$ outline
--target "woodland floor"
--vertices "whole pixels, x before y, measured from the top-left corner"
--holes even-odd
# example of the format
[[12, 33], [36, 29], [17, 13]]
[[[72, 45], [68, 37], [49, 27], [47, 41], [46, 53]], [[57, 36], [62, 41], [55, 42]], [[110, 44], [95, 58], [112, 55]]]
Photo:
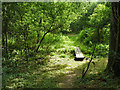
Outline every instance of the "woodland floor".
[[[58, 77], [60, 78], [58, 82], [59, 82], [58, 85], [58, 87], [63, 88], [74, 88], [74, 83], [73, 85], [75, 78], [76, 80], [77, 76], [79, 76], [81, 74], [81, 70], [76, 68], [86, 62], [85, 60], [83, 61], [76, 61], [75, 62], [74, 57], [70, 57], [70, 56], [66, 54], [67, 55], [63, 58], [59, 57], [59, 53], [57, 52], [56, 52], [55, 56], [51, 57], [50, 61], [54, 60], [53, 61], [53, 62], [57, 60], [61, 60], [55, 64], [58, 65], [66, 65], [65, 69], [64, 67], [65, 72], [63, 73], [66, 74], [62, 77]], [[62, 49], [68, 48], [69, 49], [76, 47], [74, 45], [72, 46], [68, 46], [64, 48], [59, 49], [56, 51], [58, 51]], [[68, 44], [72, 45], [73, 43], [73, 41], [65, 41], [65, 45]], [[77, 36], [75, 35], [70, 35], [73, 36]]]
[[[74, 41], [73, 41], [70, 39], [65, 39], [62, 48], [57, 49], [55, 53], [55, 55], [51, 56], [50, 57], [50, 62], [49, 62], [44, 70], [47, 71], [44, 73], [48, 73], [45, 75], [48, 75], [50, 79], [50, 83], [52, 78], [54, 83], [55, 82], [53, 86], [56, 84], [56, 86], [54, 87], [61, 88], [96, 88], [100, 87], [104, 86], [104, 79], [102, 79], [100, 77], [96, 76], [96, 75], [104, 70], [107, 63], [107, 58], [104, 58], [100, 60], [96, 59], [97, 63], [101, 63], [99, 62], [102, 60], [101, 66], [95, 67], [92, 65], [90, 66], [92, 66], [89, 72], [88, 76], [91, 76], [86, 78], [88, 78], [84, 83], [84, 80], [81, 80], [82, 72], [83, 68], [86, 67], [87, 64], [85, 64], [89, 62], [84, 59], [83, 61], [75, 61], [74, 59], [74, 55], [70, 53], [65, 53], [68, 52], [69, 52], [75, 49], [73, 48], [77, 46], [74, 45]], [[69, 37], [77, 37], [77, 35], [69, 35]], [[101, 86], [98, 84], [103, 80], [103, 86], [101, 83]], [[99, 80], [95, 80], [95, 78], [97, 79]], [[98, 79], [100, 78], [100, 80]], [[87, 82], [88, 80], [88, 84]], [[106, 84], [106, 81], [105, 82]]]
[[[87, 62], [86, 60], [82, 61], [76, 61], [75, 62], [74, 57], [73, 55], [69, 53], [65, 53], [66, 50], [68, 50], [67, 52], [69, 52], [69, 50], [73, 49], [74, 49], [75, 45], [74, 47], [74, 41], [71, 41], [68, 39], [64, 41], [64, 46], [61, 48], [57, 49], [54, 56], [50, 56], [50, 62], [49, 62], [47, 67], [48, 67], [49, 70], [47, 70], [51, 73], [55, 73], [50, 77], [56, 77], [57, 87], [60, 88], [74, 88], [74, 83], [76, 78], [77, 80], [77, 76], [80, 76], [82, 71], [82, 69], [78, 69], [78, 67]], [[75, 35], [69, 35], [72, 36], [77, 36]], [[56, 75], [58, 74], [58, 76], [54, 76]]]
[[[96, 65], [95, 64], [95, 68], [93, 64], [91, 64], [90, 68], [85, 77], [85, 79], [81, 79], [82, 73], [81, 75], [83, 68], [85, 68], [86, 67], [88, 62], [87, 60], [80, 61], [76, 61], [75, 62], [73, 53], [69, 53], [74, 51], [75, 44], [74, 46], [74, 41], [68, 38], [65, 38], [63, 45], [58, 49], [57, 48], [56, 52], [50, 52], [53, 53], [49, 55], [49, 61], [46, 65], [42, 65], [38, 64], [39, 65], [33, 64], [33, 61], [29, 62], [31, 64], [32, 62], [32, 66], [30, 66], [25, 67], [21, 69], [19, 66], [19, 72], [21, 73], [15, 73], [15, 72], [11, 74], [9, 73], [4, 74], [3, 77], [3, 87], [8, 88], [109, 88], [120, 88], [119, 82], [120, 82], [117, 77], [117, 79], [113, 79], [109, 76], [105, 76], [103, 73], [107, 63], [107, 58], [102, 58], [96, 59], [94, 60]], [[75, 35], [71, 35], [68, 37], [78, 37]]]
[[[97, 66], [94, 66], [92, 63], [89, 70], [84, 80], [81, 79], [83, 67], [84, 69], [87, 65], [88, 61], [84, 59], [83, 61], [76, 61], [75, 62], [73, 53], [68, 53], [71, 52], [73, 50], [74, 50], [75, 45], [73, 39], [71, 41], [70, 37], [72, 37], [76, 38], [78, 36], [76, 35], [69, 35], [69, 39], [65, 39], [62, 48], [57, 49], [54, 56], [50, 56], [50, 61], [48, 65], [49, 70], [48, 70], [51, 74], [53, 78], [56, 82], [57, 89], [58, 88], [109, 88], [119, 88], [120, 86], [120, 85], [116, 84], [119, 82], [117, 78], [117, 82], [114, 81], [112, 81], [116, 79], [111, 79], [108, 75], [106, 78], [103, 72], [107, 64], [107, 58], [101, 58], [94, 60]], [[68, 52], [65, 52], [66, 51]]]

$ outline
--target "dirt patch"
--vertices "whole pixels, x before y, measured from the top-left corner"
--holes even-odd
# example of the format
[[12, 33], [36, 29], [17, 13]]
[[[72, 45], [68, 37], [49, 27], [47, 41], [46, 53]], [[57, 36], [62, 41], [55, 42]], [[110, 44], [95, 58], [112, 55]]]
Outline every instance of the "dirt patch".
[[76, 70], [72, 71], [68, 71], [67, 72], [66, 71], [67, 75], [61, 78], [59, 83], [59, 87], [62, 88], [74, 88], [74, 81], [76, 80], [77, 76], [79, 76], [81, 74], [80, 70]]
[[73, 84], [76, 76], [75, 72], [74, 74], [70, 74], [65, 76], [60, 80], [63, 81], [59, 83], [59, 87], [62, 88], [73, 88]]

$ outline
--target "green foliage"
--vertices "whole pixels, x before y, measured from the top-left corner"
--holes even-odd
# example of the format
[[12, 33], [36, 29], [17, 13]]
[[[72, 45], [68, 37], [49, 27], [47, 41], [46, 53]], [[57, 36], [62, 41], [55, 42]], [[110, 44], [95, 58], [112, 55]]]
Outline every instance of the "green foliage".
[[94, 10], [93, 14], [89, 17], [90, 19], [89, 23], [92, 25], [95, 25], [95, 27], [103, 27], [103, 25], [109, 23], [110, 17], [110, 15], [111, 9], [103, 4], [98, 4], [96, 8]]
[[[92, 14], [88, 16], [89, 20], [88, 21], [87, 19], [88, 23], [87, 22], [88, 26], [83, 28], [81, 32], [80, 30], [79, 36], [77, 42], [83, 43], [79, 45], [79, 46], [83, 52], [84, 53], [91, 54], [93, 50], [92, 49], [95, 44], [97, 44], [95, 56], [107, 56], [109, 51], [109, 38], [108, 40], [110, 33], [109, 34], [110, 30], [110, 12], [111, 14], [110, 6], [106, 6], [106, 3], [101, 4], [103, 3], [99, 4], [96, 4], [96, 8], [95, 6], [93, 11], [92, 12], [94, 13], [90, 13]], [[87, 49], [85, 48], [88, 47]], [[84, 45], [86, 46], [83, 46]]]
[[108, 56], [109, 50], [109, 45], [106, 45], [101, 44], [97, 45], [96, 49], [97, 53], [95, 53], [95, 56], [104, 56], [102, 57]]
[[[30, 54], [33, 54], [38, 46], [40, 45], [40, 49], [41, 48], [47, 49], [46, 50], [49, 54], [51, 50], [49, 50], [53, 44], [54, 45], [57, 41], [58, 42], [62, 41], [58, 34], [59, 33], [62, 31], [69, 31], [70, 23], [78, 16], [73, 12], [77, 12], [74, 9], [77, 4], [79, 6], [80, 3], [76, 4], [59, 2], [53, 2], [45, 3], [41, 2], [38, 2], [34, 3], [3, 3], [3, 34], [3, 45], [5, 48], [5, 49], [9, 48], [7, 53], [5, 50], [3, 50], [5, 54], [4, 53], [4, 58], [7, 54], [10, 58], [13, 55], [9, 53], [11, 53], [15, 50], [17, 50], [21, 51], [22, 55], [24, 52], [26, 59], [28, 58]], [[56, 45], [56, 49], [57, 48], [61, 47], [58, 45], [60, 44]], [[7, 42], [4, 41], [7, 40]], [[15, 6], [16, 8], [13, 7]], [[72, 17], [74, 18], [71, 18]]]
[[50, 56], [54, 56], [56, 54], [53, 52], [51, 52]]
[[61, 58], [65, 58], [67, 56], [65, 54], [61, 54], [60, 56]]
[[[99, 59], [98, 60], [96, 59], [94, 60], [95, 64], [95, 66], [91, 63], [90, 67], [87, 73], [85, 78], [83, 79], [81, 79], [81, 76], [78, 76], [75, 81], [74, 84], [75, 86], [73, 87], [80, 88], [78, 87], [83, 88], [118, 88], [119, 86], [118, 81], [119, 83], [119, 79], [115, 80], [117, 79], [112, 77], [114, 76], [111, 74], [109, 74], [109, 75], [104, 72], [105, 67], [106, 69], [107, 62], [107, 58], [103, 58]], [[83, 68], [87, 66], [87, 63], [83, 64], [83, 66], [79, 66], [78, 69], [81, 69], [81, 67]]]
[[[39, 88], [37, 87], [46, 88], [52, 88], [50, 87], [57, 88], [58, 86], [58, 80], [60, 76], [64, 76], [67, 70], [73, 70], [73, 67], [76, 67], [78, 62], [73, 61], [74, 55], [74, 47], [80, 47], [80, 49], [84, 54], [86, 56], [91, 55], [93, 51], [94, 44], [97, 44], [95, 54], [95, 56], [104, 56], [104, 57], [108, 55], [109, 47], [109, 42], [108, 37], [109, 39], [110, 23], [110, 16], [111, 10], [109, 3], [95, 3], [97, 2], [83, 3], [77, 2], [73, 3], [67, 2], [68, 3], [58, 2], [51, 2], [45, 3], [41, 2], [27, 3], [28, 2], [20, 3], [6, 3], [4, 2], [2, 6], [3, 21], [2, 28], [3, 26], [2, 36], [3, 46], [2, 44], [3, 52], [3, 57], [2, 55], [3, 63], [3, 88]], [[102, 72], [104, 67], [104, 63], [101, 67], [96, 70]], [[92, 76], [87, 79], [91, 81], [94, 76]], [[71, 31], [71, 35], [66, 35]], [[79, 35], [73, 35], [75, 33], [79, 33]], [[48, 62], [52, 62], [53, 66], [49, 66], [52, 64]], [[81, 66], [81, 62], [78, 66], [82, 67]], [[63, 34], [65, 32], [66, 36]], [[38, 52], [36, 51], [38, 47]], [[64, 69], [67, 67], [69, 69]]]
[[46, 37], [43, 42], [42, 45], [43, 47], [44, 45], [47, 46], [48, 45], [49, 46], [53, 45], [58, 42], [60, 42], [58, 43], [62, 42], [62, 35], [56, 34], [47, 34]]
[[78, 8], [78, 12], [79, 16], [78, 14], [77, 19], [74, 20], [70, 25], [71, 25], [70, 28], [72, 31], [73, 32], [77, 33], [76, 34], [80, 32], [83, 28], [88, 26], [89, 16], [94, 12], [94, 8], [98, 5], [97, 4], [96, 2], [90, 2], [88, 3], [81, 3], [81, 4]]
[[[27, 58], [25, 59], [29, 59], [30, 56], [35, 55], [36, 55], [36, 51], [35, 53], [36, 48], [40, 45], [39, 51], [41, 47], [42, 48], [45, 50], [41, 51], [42, 54], [46, 52], [48, 54], [52, 51], [54, 51], [54, 49], [50, 47], [52, 47], [52, 45], [55, 45], [55, 48], [59, 48], [60, 47], [59, 43], [56, 46], [56, 42], [60, 42], [62, 41], [61, 36], [61, 34], [59, 37], [59, 33], [62, 31], [69, 31], [69, 27], [71, 22], [76, 18], [75, 15], [73, 8], [75, 8], [73, 3], [67, 3], [57, 2], [59, 3], [52, 2], [46, 3], [40, 2], [36, 2], [38, 3], [3, 3], [3, 26], [3, 33], [2, 31], [3, 37], [3, 48], [7, 50], [3, 50], [4, 54], [4, 57], [8, 56], [9, 58], [13, 57], [18, 54], [13, 51], [17, 51], [21, 53], [21, 55], [19, 54], [21, 56]], [[71, 16], [73, 17], [74, 15], [74, 18], [71, 18]], [[16, 8], [13, 7], [15, 6]]]

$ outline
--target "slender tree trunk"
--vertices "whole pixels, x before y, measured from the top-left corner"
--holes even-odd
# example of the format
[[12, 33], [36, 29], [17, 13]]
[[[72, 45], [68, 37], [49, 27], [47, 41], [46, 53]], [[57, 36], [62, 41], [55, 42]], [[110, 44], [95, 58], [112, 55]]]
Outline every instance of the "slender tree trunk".
[[96, 44], [95, 44], [92, 54], [91, 58], [88, 64], [86, 71], [85, 70], [85, 73], [83, 69], [82, 80], [84, 78], [89, 68], [90, 64], [92, 61], [96, 47]]
[[6, 23], [5, 27], [4, 31], [5, 29], [5, 49], [6, 55], [6, 59], [8, 59], [8, 38], [7, 34], [8, 28], [8, 21], [6, 19], [5, 25]]
[[113, 72], [115, 76], [120, 76], [120, 29], [119, 28], [120, 24], [119, 20], [120, 22], [120, 9], [119, 11], [120, 6], [120, 2], [113, 2], [112, 5], [112, 19], [110, 33], [110, 48], [109, 55], [108, 64], [105, 71], [109, 72]]
[[63, 26], [61, 25], [56, 26], [58, 27], [51, 29], [53, 30], [49, 30], [52, 28], [50, 27], [46, 33], [43, 34], [45, 35], [43, 35], [41, 40], [39, 40], [39, 45], [38, 45], [36, 50], [34, 51], [38, 52], [38, 50], [41, 44], [45, 37], [48, 33], [56, 30], [61, 27]]
[[39, 43], [40, 36], [40, 32], [38, 30], [37, 32], [37, 43]]
[[24, 41], [25, 46], [25, 50], [24, 48], [26, 60], [28, 61], [28, 46], [27, 41], [28, 33], [27, 29], [28, 31], [28, 26], [26, 26], [24, 32], [24, 39], [25, 43]]
[[[40, 35], [40, 31], [38, 29], [37, 34], [37, 43], [39, 43]], [[40, 19], [39, 23], [39, 27], [41, 27], [42, 21], [42, 19]]]
[[47, 34], [48, 33], [51, 31], [47, 31], [46, 34], [45, 32], [41, 40], [39, 40], [39, 45], [37, 47], [36, 52], [38, 52], [38, 50], [42, 42]]
[[5, 47], [6, 55], [6, 59], [8, 59], [8, 48], [7, 39], [8, 41], [7, 34], [7, 30], [5, 33], [6, 41], [5, 39], [6, 45], [6, 49]]
[[97, 32], [98, 38], [97, 36], [98, 39], [99, 44], [100, 42], [100, 31], [98, 27]]
[[5, 44], [5, 40], [4, 33], [2, 35], [2, 48], [4, 48]]

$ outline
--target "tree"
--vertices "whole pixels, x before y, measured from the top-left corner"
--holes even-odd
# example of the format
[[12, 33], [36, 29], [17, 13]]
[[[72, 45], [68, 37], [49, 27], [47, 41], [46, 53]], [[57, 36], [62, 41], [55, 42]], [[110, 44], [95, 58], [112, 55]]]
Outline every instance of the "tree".
[[82, 2], [76, 9], [77, 13], [75, 14], [79, 14], [78, 15], [77, 19], [73, 22], [72, 22], [70, 27], [72, 31], [78, 33], [84, 28], [88, 26], [87, 24], [89, 20], [89, 18], [88, 18], [94, 11], [94, 9], [97, 5], [97, 3], [95, 2], [84, 3]]
[[98, 33], [95, 35], [97, 35], [97, 39], [99, 40], [97, 40], [100, 44], [101, 42], [101, 36], [105, 34], [101, 33], [104, 31], [102, 30], [104, 26], [109, 24], [110, 18], [109, 19], [111, 12], [110, 14], [111, 11], [109, 7], [108, 7], [104, 4], [98, 4], [96, 8], [95, 7], [93, 14], [88, 18], [90, 18], [89, 25], [91, 27], [95, 28], [96, 31], [94, 32]]
[[[24, 59], [24, 55], [26, 57], [25, 60], [28, 60], [28, 57], [34, 54], [34, 55], [39, 51], [43, 44], [45, 47], [44, 42], [44, 41], [47, 35], [51, 34], [52, 37], [52, 34], [58, 34], [58, 32], [64, 31], [68, 31], [70, 26], [70, 23], [78, 16], [74, 16], [77, 15], [73, 12], [77, 12], [74, 9], [76, 5], [80, 6], [79, 5], [79, 3], [77, 4], [67, 3], [59, 2], [53, 2], [45, 3], [41, 2], [27, 3], [28, 2], [22, 3], [18, 3], [18, 2], [16, 3], [3, 3], [3, 9], [2, 7], [3, 13], [2, 11], [3, 17], [3, 29], [2, 36], [3, 34], [2, 42], [3, 40], [4, 56], [2, 56], [10, 59], [13, 55], [14, 57], [13, 52], [21, 53], [21, 55]], [[16, 53], [15, 55], [17, 55]], [[47, 40], [46, 41], [47, 43]]]
[[110, 36], [110, 41], [109, 56], [108, 63], [105, 71], [114, 73], [115, 76], [120, 76], [120, 27], [119, 29], [120, 25], [120, 8], [119, 10], [120, 6], [120, 2], [112, 2], [112, 19], [111, 23]]
[[[108, 47], [106, 47], [109, 43], [108, 37], [109, 38], [110, 22], [111, 8], [109, 4], [111, 3], [95, 3], [94, 5], [94, 3], [88, 6], [91, 6], [87, 8], [91, 8], [92, 9], [88, 9], [88, 12], [90, 13], [84, 13], [88, 16], [85, 16], [89, 19], [86, 21], [86, 25], [84, 22], [82, 26], [84, 27], [80, 32], [79, 36], [80, 35], [79, 39], [82, 43], [83, 41], [83, 44], [90, 46], [90, 47], [94, 45], [92, 44], [98, 43], [99, 45], [102, 44], [106, 45], [105, 47], [101, 48], [99, 48], [98, 44], [97, 47], [98, 48], [102, 50]], [[107, 51], [109, 48], [106, 50], [106, 54], [109, 52]], [[81, 21], [85, 22], [85, 20], [80, 21], [83, 22]], [[99, 52], [98, 49], [97, 51]]]
[[58, 32], [62, 30], [67, 30], [69, 27], [70, 21], [71, 23], [71, 19], [70, 15], [72, 11], [71, 7], [71, 3], [61, 3], [63, 2], [57, 3], [53, 3], [53, 2], [51, 3], [44, 3], [42, 4], [43, 12], [44, 15], [40, 20], [39, 24], [43, 24], [41, 25], [43, 26], [39, 25], [39, 28], [44, 27], [44, 33], [41, 39], [39, 39], [37, 45], [38, 43], [36, 50], [34, 51], [38, 52], [38, 50], [41, 44], [45, 37], [48, 33], [53, 33]]
[[[10, 10], [14, 7], [11, 5], [11, 3], [6, 4], [5, 2], [3, 5], [3, 19], [2, 28], [3, 26], [2, 33], [2, 38], [3, 46], [2, 46], [5, 50], [3, 50], [3, 53], [5, 51], [5, 53], [4, 53], [6, 58], [7, 60], [8, 58], [8, 48], [9, 50], [8, 45], [8, 33], [10, 32], [9, 29], [9, 25], [11, 17], [11, 14], [10, 14], [12, 10]], [[13, 13], [12, 12], [12, 14], [13, 14]]]

